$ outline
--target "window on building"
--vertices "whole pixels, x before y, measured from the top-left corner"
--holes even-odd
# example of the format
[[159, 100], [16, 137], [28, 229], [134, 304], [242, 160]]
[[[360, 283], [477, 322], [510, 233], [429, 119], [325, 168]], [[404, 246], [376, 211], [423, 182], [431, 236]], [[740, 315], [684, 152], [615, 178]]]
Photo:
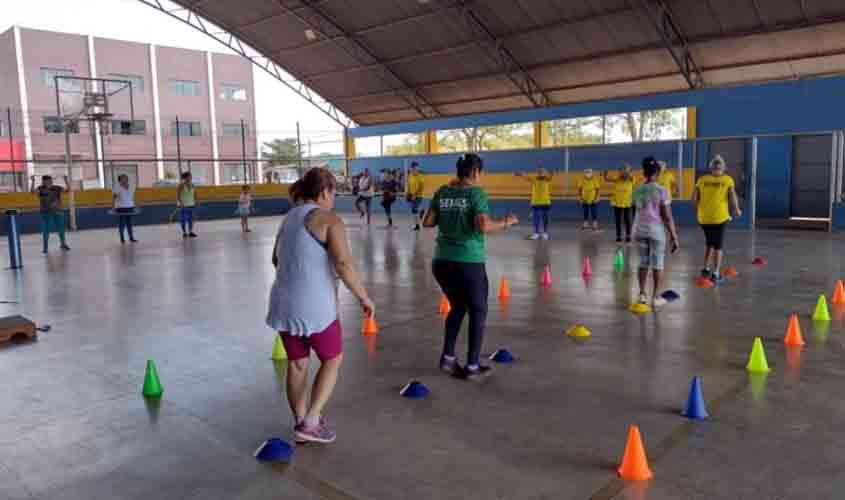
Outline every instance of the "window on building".
[[74, 71], [68, 69], [52, 68], [42, 67], [40, 70], [41, 80], [44, 85], [55, 89], [55, 76], [74, 76]]
[[232, 184], [243, 183], [245, 180], [245, 169], [243, 163], [227, 163], [222, 165], [222, 171], [221, 182], [225, 184]]
[[[242, 131], [240, 122], [232, 122], [228, 123], [224, 122], [221, 127], [221, 132], [223, 136], [232, 136], [241, 137]], [[244, 124], [243, 127], [244, 128], [243, 132], [245, 136], [249, 135], [248, 125]]]
[[396, 134], [383, 137], [383, 156], [400, 155], [406, 155], [421, 154], [425, 152], [425, 146], [423, 138], [423, 134]]
[[113, 135], [146, 135], [146, 125], [145, 120], [125, 120], [113, 119], [111, 122], [111, 130]]
[[[144, 93], [144, 78], [138, 75], [114, 73], [110, 73], [105, 77], [114, 80], [123, 80], [131, 82], [132, 90], [133, 94], [138, 93]], [[110, 93], [123, 89], [126, 85], [119, 82], [107, 82], [107, 88]]]
[[472, 152], [490, 150], [515, 149], [529, 148], [533, 147], [533, 123], [523, 123], [519, 124], [511, 124], [443, 130], [437, 131], [438, 149], [442, 152]]
[[[65, 130], [63, 121], [59, 118], [55, 116], [43, 116], [43, 125], [46, 134], [63, 134]], [[79, 134], [79, 122], [68, 122], [68, 131], [73, 134]]]
[[195, 136], [202, 136], [201, 127], [201, 123], [197, 121], [182, 121], [178, 122], [178, 129], [177, 126], [177, 122], [171, 122], [171, 135], [176, 136], [178, 135], [182, 137]]
[[171, 94], [179, 96], [200, 96], [200, 83], [196, 81], [178, 80], [169, 80], [168, 85]]
[[378, 136], [372, 137], [363, 137], [354, 139], [356, 157], [377, 157], [382, 155], [381, 147], [382, 143], [382, 137]]
[[220, 98], [226, 100], [247, 101], [247, 93], [246, 89], [242, 86], [237, 84], [221, 84], [220, 89]]

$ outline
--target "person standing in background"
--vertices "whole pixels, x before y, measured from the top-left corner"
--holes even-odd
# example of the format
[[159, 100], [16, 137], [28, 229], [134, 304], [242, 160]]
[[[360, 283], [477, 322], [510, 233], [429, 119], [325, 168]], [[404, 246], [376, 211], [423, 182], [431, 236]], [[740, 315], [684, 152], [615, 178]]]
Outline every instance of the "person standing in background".
[[419, 164], [416, 162], [412, 162], [407, 180], [406, 197], [407, 202], [410, 204], [414, 222], [413, 231], [420, 231], [420, 225], [423, 215], [420, 209], [423, 200], [425, 185], [423, 176], [419, 170]]
[[134, 189], [130, 187], [129, 178], [125, 173], [118, 176], [118, 185], [113, 188], [113, 201], [114, 209], [118, 216], [119, 233], [121, 244], [125, 244], [125, 237], [124, 233], [127, 232], [131, 243], [138, 242], [134, 237], [132, 221], [132, 217], [135, 212]]
[[395, 178], [395, 173], [389, 170], [384, 173], [384, 179], [381, 184], [382, 197], [382, 201], [381, 203], [388, 220], [388, 228], [393, 228], [392, 210], [392, 206], [396, 199], [397, 194], [399, 190], [399, 185]]
[[725, 161], [721, 156], [717, 155], [709, 162], [710, 173], [699, 178], [697, 182], [693, 196], [697, 209], [698, 221], [705, 235], [706, 245], [704, 260], [704, 267], [701, 273], [702, 277], [709, 278], [716, 284], [722, 280], [720, 269], [723, 258], [723, 244], [727, 224], [731, 219], [730, 208], [732, 204], [737, 217], [742, 217], [742, 212], [735, 189], [735, 184], [732, 178], [725, 174], [727, 168]]
[[[57, 232], [60, 240], [60, 248], [66, 252], [71, 248], [66, 244], [65, 231], [65, 220], [62, 205], [62, 195], [65, 189], [60, 186], [54, 185], [51, 175], [43, 175], [41, 186], [35, 187], [35, 176], [31, 176], [31, 192], [38, 196], [40, 205], [41, 224], [43, 244], [43, 253], [47, 255], [48, 251], [49, 235], [53, 226]], [[70, 189], [67, 177], [64, 176], [65, 184]]]
[[599, 229], [597, 218], [597, 208], [600, 195], [600, 180], [594, 176], [592, 169], [584, 169], [583, 178], [578, 188], [579, 197], [583, 210], [583, 223], [582, 230], [587, 230], [590, 226], [590, 219], [592, 222], [592, 229], [597, 232]]
[[528, 239], [535, 240], [542, 239], [549, 240], [548, 228], [549, 224], [549, 215], [551, 203], [551, 184], [554, 174], [549, 172], [541, 166], [539, 166], [535, 175], [526, 175], [521, 172], [516, 172], [515, 176], [522, 178], [531, 183], [532, 188], [531, 195], [531, 204], [534, 232]]
[[370, 175], [369, 170], [365, 168], [359, 177], [357, 182], [358, 194], [355, 204], [357, 210], [358, 210], [362, 219], [366, 216], [367, 224], [371, 225], [371, 205], [375, 190], [374, 181]]
[[181, 176], [181, 181], [177, 190], [177, 205], [180, 210], [180, 223], [183, 234], [183, 238], [196, 238], [197, 236], [193, 231], [194, 212], [197, 202], [197, 198], [195, 192], [195, 187], [192, 182], [192, 176], [190, 172], [184, 172]]
[[242, 232], [246, 233], [251, 231], [249, 228], [248, 218], [252, 210], [252, 196], [250, 192], [250, 185], [243, 185], [241, 194], [239, 196], [237, 212], [241, 222]]
[[611, 204], [614, 210], [616, 233], [616, 243], [622, 242], [622, 224], [624, 219], [626, 240], [627, 244], [631, 242], [631, 236], [633, 213], [633, 206], [632, 197], [634, 186], [634, 180], [631, 166], [626, 164], [623, 168], [619, 176], [611, 178], [608, 172], [604, 172], [604, 180], [613, 184], [614, 188], [613, 194], [611, 200]]
[[665, 161], [658, 161], [660, 168], [660, 172], [657, 178], [657, 183], [665, 188], [669, 194], [669, 199], [671, 200], [680, 196], [678, 189], [678, 184], [674, 172], [671, 171]]

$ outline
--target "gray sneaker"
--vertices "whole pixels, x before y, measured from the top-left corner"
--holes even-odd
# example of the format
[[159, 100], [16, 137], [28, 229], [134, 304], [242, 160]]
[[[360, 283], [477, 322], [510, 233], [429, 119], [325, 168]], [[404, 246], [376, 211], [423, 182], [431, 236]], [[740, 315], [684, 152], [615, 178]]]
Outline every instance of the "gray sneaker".
[[311, 442], [315, 443], [328, 444], [333, 443], [336, 439], [336, 433], [328, 428], [326, 421], [321, 417], [320, 422], [317, 426], [309, 428], [302, 424], [298, 425], [295, 431], [295, 439], [297, 443], [306, 443]]
[[450, 375], [456, 376], [458, 374], [462, 372], [462, 368], [455, 358], [450, 360], [445, 358], [446, 357], [441, 357], [440, 364], [440, 370]]

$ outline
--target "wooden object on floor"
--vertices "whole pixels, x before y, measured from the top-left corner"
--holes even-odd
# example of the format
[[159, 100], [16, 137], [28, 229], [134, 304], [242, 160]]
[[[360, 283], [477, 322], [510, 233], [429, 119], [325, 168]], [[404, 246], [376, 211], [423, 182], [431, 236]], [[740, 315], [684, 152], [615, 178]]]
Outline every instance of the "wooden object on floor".
[[34, 339], [37, 335], [36, 328], [36, 324], [22, 316], [18, 315], [13, 315], [0, 318], [0, 342], [8, 341], [17, 335], [23, 335], [30, 339]]

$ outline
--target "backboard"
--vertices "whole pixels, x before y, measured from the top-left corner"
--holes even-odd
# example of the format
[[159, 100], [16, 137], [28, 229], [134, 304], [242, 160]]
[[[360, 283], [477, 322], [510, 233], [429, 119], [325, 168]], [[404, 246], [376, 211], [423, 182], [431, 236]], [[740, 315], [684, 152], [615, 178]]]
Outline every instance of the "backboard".
[[[126, 80], [67, 76], [54, 76], [56, 94], [57, 116], [64, 122], [76, 122], [83, 120], [101, 123], [103, 132], [107, 134], [110, 130], [108, 123], [116, 113], [120, 115], [121, 119], [134, 120], [134, 99], [132, 81]], [[115, 103], [120, 109], [114, 109]]]

